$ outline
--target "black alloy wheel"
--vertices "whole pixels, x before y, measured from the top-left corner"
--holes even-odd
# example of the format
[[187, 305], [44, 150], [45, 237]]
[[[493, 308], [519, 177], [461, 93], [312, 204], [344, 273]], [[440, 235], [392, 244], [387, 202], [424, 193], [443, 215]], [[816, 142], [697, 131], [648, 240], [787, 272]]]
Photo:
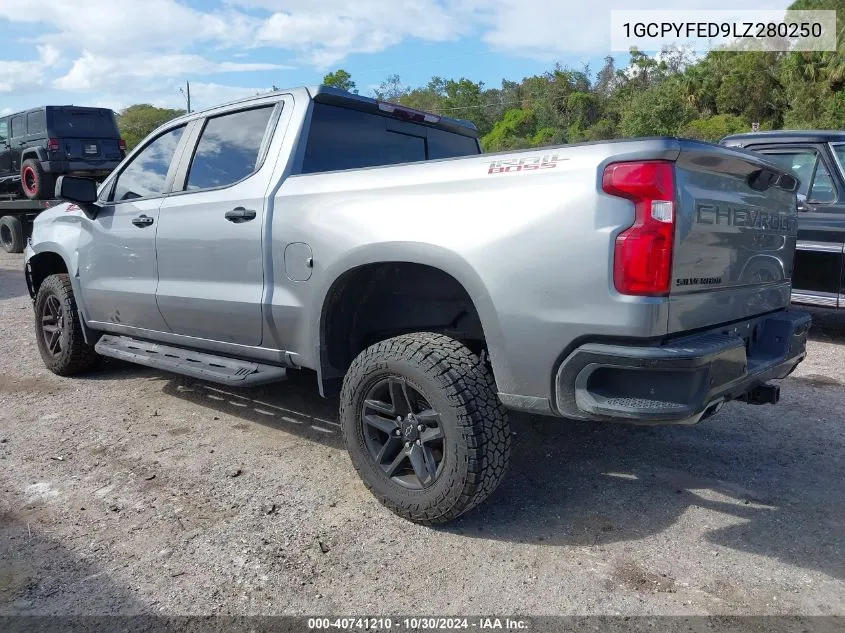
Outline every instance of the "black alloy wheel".
[[63, 336], [65, 325], [65, 316], [63, 307], [58, 297], [52, 295], [47, 297], [42, 306], [42, 310], [40, 315], [41, 329], [41, 334], [44, 347], [51, 355], [55, 357], [61, 354], [63, 347]]
[[361, 419], [365, 444], [371, 456], [393, 482], [412, 490], [423, 489], [433, 484], [441, 473], [445, 454], [444, 437], [439, 414], [433, 409], [421, 392], [403, 378], [396, 376], [381, 379], [369, 390], [361, 411]]

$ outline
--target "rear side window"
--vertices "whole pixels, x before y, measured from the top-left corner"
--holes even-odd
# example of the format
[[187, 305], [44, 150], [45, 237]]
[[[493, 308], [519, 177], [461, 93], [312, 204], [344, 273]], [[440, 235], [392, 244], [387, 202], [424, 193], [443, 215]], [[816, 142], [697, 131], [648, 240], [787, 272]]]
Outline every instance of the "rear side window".
[[301, 173], [312, 173], [339, 170], [343, 170], [478, 154], [476, 139], [425, 126], [401, 122], [385, 116], [315, 102]]
[[31, 112], [27, 114], [27, 126], [28, 134], [31, 135], [43, 134], [46, 129], [46, 119], [45, 112], [43, 110], [39, 111]]
[[11, 138], [18, 138], [23, 136], [26, 134], [25, 127], [25, 121], [24, 116], [20, 115], [12, 118], [11, 123]]
[[206, 122], [189, 169], [186, 187], [187, 191], [225, 186], [234, 183], [253, 173], [256, 169], [263, 140], [274, 106], [270, 106], [241, 111], [212, 118]]
[[120, 138], [113, 112], [105, 109], [62, 108], [51, 110], [51, 132], [56, 136], [72, 138]]
[[158, 196], [165, 192], [167, 175], [177, 147], [184, 131], [185, 125], [171, 130], [158, 137], [137, 154], [119, 175], [112, 193], [111, 200], [118, 201]]
[[8, 139], [8, 121], [4, 119], [5, 120], [0, 120], [0, 142], [6, 142]]

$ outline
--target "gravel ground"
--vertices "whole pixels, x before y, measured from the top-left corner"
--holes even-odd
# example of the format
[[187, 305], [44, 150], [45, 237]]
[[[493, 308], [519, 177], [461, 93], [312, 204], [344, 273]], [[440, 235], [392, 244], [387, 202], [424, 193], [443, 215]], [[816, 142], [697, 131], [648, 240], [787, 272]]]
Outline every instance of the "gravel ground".
[[44, 370], [33, 338], [32, 311], [21, 272], [22, 256], [2, 253], [0, 269], [0, 614], [94, 614], [117, 613], [213, 614], [668, 614], [845, 614], [845, 424], [845, 316], [818, 312], [808, 359], [782, 386], [782, 402], [775, 407], [729, 404], [716, 416], [694, 428], [643, 428], [514, 416], [515, 450], [510, 474], [487, 503], [446, 527], [432, 529], [409, 524], [383, 509], [361, 485], [341, 444], [335, 402], [321, 400], [307, 374], [282, 385], [235, 391], [113, 361], [86, 378], [62, 379]]

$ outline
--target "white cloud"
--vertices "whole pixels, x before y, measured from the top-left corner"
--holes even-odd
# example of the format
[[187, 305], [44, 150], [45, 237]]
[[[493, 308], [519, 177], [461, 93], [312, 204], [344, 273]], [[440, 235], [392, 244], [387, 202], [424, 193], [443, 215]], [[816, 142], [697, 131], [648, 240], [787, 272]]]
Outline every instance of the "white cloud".
[[48, 45], [37, 46], [39, 57], [33, 60], [25, 61], [6, 61], [0, 60], [0, 93], [21, 93], [43, 88], [45, 70], [57, 63], [60, 53], [56, 48]]
[[[186, 101], [179, 88], [184, 89], [184, 84], [174, 81], [164, 83], [148, 84], [130, 92], [115, 89], [102, 92], [86, 105], [108, 108], [117, 112], [131, 105], [139, 103], [148, 103], [158, 107], [185, 109]], [[195, 82], [190, 83], [193, 110], [198, 110], [267, 92], [271, 90], [269, 86], [241, 87], [209, 82]]]
[[[17, 48], [25, 50], [34, 40], [40, 51], [39, 60], [3, 61], [0, 52], [0, 94], [15, 95], [49, 90], [92, 93], [93, 99], [113, 103], [129, 99], [133, 102], [158, 95], [171, 106], [178, 105], [179, 98], [171, 80], [189, 78], [196, 80], [196, 85], [220, 86], [213, 83], [202, 84], [201, 78], [225, 73], [280, 71], [291, 67], [280, 63], [251, 62], [249, 50], [263, 21], [231, 7], [206, 10], [193, 9], [180, 0], [0, 0], [0, 23], [8, 19], [12, 31], [30, 39], [17, 41]], [[252, 88], [232, 88], [231, 93], [240, 94]]]
[[[204, 85], [210, 98], [253, 88], [227, 88], [218, 82], [217, 74], [283, 70], [291, 57], [321, 71], [341, 63], [350, 55], [383, 52], [407, 40], [445, 42], [478, 35], [489, 48], [508, 55], [527, 56], [549, 62], [571, 55], [590, 57], [610, 51], [610, 10], [628, 8], [629, 3], [618, 0], [527, 1], [523, 0], [218, 0], [211, 8], [197, 9], [181, 0], [0, 0], [0, 22], [9, 21], [9, 31], [32, 39], [9, 42], [6, 47], [24, 51], [39, 45], [37, 59], [0, 61], [0, 94], [9, 95], [52, 89], [89, 92], [104, 101], [167, 99], [171, 106], [179, 78], [210, 79]], [[674, 0], [673, 9], [713, 8], [714, 0]], [[789, 0], [762, 0], [760, 9], [785, 9]], [[253, 63], [260, 54], [266, 60], [265, 49], [274, 49], [280, 63]], [[639, 0], [637, 9], [662, 8], [666, 0]]]
[[242, 7], [259, 8], [272, 12], [257, 31], [256, 44], [274, 46], [296, 51], [301, 59], [319, 68], [324, 68], [338, 63], [352, 53], [371, 53], [383, 51], [409, 38], [414, 38], [430, 42], [440, 42], [454, 40], [468, 33], [472, 26], [470, 21], [459, 19], [464, 13], [461, 2], [453, 0], [444, 4], [435, 0], [356, 0], [352, 2], [345, 0], [232, 0], [231, 4]]
[[179, 50], [194, 42], [212, 42], [228, 46], [241, 46], [258, 25], [257, 20], [241, 12], [229, 10], [204, 12], [192, 9], [174, 0], [16, 0], [0, 0], [0, 17], [13, 22], [35, 22], [51, 26], [57, 32], [46, 34], [42, 38], [62, 48], [83, 47], [88, 50], [113, 55], [135, 50], [166, 49]]
[[283, 69], [288, 67], [276, 64], [225, 62], [219, 63], [210, 61], [198, 55], [184, 54], [174, 54], [122, 56], [105, 56], [84, 51], [67, 74], [55, 80], [54, 86], [59, 89], [76, 91], [117, 87], [124, 89], [130, 88], [136, 83], [160, 82], [169, 78], [233, 72], [262, 71]]

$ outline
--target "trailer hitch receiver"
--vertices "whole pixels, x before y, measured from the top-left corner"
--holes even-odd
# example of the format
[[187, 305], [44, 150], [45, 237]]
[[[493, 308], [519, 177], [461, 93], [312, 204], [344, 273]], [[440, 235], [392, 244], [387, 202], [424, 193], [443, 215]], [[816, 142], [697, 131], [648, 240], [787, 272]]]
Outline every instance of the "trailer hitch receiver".
[[749, 404], [759, 405], [768, 404], [775, 404], [779, 401], [780, 395], [780, 387], [775, 385], [768, 384], [764, 384], [755, 387], [739, 398], [741, 400]]

